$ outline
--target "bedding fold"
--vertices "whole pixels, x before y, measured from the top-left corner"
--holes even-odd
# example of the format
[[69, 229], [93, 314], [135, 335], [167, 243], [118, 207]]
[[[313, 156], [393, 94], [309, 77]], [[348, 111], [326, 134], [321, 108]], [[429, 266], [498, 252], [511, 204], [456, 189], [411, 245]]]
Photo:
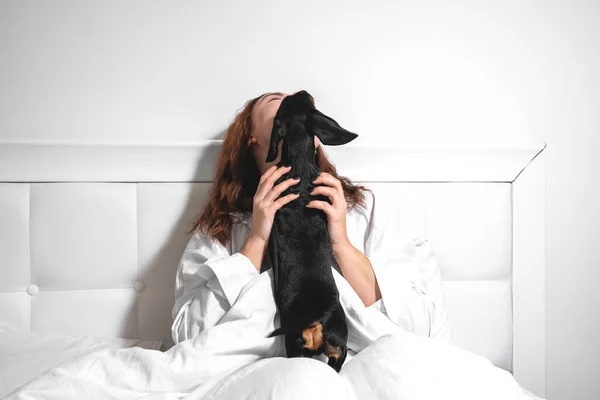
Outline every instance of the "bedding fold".
[[509, 373], [493, 366], [487, 359], [437, 340], [421, 337], [403, 330], [375, 308], [367, 308], [346, 281], [333, 269], [334, 276], [340, 290], [340, 301], [346, 313], [349, 332], [348, 347], [359, 354], [347, 360], [339, 375], [322, 361], [308, 358], [287, 359], [282, 336], [271, 338], [267, 337], [279, 324], [279, 317], [272, 293], [272, 272], [268, 271], [257, 276], [244, 286], [232, 307], [217, 324], [191, 339], [179, 343], [166, 352], [139, 348], [121, 349], [105, 349], [68, 362], [47, 372], [7, 396], [9, 400], [41, 399], [213, 399], [217, 400], [240, 399], [328, 399], [500, 399], [504, 400], [529, 398]]

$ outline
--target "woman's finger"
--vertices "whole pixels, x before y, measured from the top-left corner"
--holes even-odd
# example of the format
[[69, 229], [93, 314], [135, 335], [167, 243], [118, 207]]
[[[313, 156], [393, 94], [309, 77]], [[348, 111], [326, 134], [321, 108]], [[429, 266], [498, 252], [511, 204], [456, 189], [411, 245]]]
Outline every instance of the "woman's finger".
[[321, 174], [311, 183], [316, 184], [317, 184], [321, 183], [334, 188], [339, 192], [343, 192], [342, 186], [340, 181], [331, 175], [325, 172], [321, 172]]
[[336, 205], [339, 199], [339, 192], [334, 188], [326, 186], [318, 186], [309, 194], [313, 196], [320, 194], [328, 197], [331, 201], [334, 206]]
[[282, 193], [288, 188], [293, 185], [299, 184], [300, 180], [301, 179], [298, 179], [290, 178], [280, 183], [276, 186], [265, 196], [265, 200], [269, 202], [270, 203], [275, 201], [279, 196]]
[[291, 165], [286, 167], [279, 167], [266, 178], [261, 182], [259, 184], [256, 195], [258, 196], [258, 199], [263, 199], [267, 194], [273, 187], [275, 182], [284, 174], [291, 170]]
[[291, 170], [291, 166], [283, 166], [278, 168], [277, 169], [277, 170], [272, 173], [269, 177], [267, 177], [263, 184], [268, 185], [270, 185], [269, 190], [273, 187], [274, 183], [283, 175]]
[[292, 193], [278, 199], [269, 206], [270, 207], [272, 211], [276, 211], [280, 209], [281, 207], [298, 198], [300, 194], [296, 194]]
[[261, 177], [259, 183], [261, 183], [265, 181], [277, 168], [277, 166], [276, 165], [272, 165]]
[[319, 209], [325, 212], [326, 214], [327, 215], [331, 217], [334, 210], [333, 206], [327, 202], [323, 201], [315, 200], [309, 202], [306, 206], [306, 207]]

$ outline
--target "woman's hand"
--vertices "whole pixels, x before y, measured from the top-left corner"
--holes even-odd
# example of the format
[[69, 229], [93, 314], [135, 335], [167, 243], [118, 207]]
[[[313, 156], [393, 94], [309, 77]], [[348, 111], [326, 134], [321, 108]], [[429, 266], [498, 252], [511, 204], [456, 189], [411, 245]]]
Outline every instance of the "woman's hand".
[[325, 201], [313, 200], [306, 207], [316, 208], [324, 211], [327, 216], [329, 233], [334, 257], [340, 268], [342, 275], [352, 287], [367, 307], [371, 305], [382, 297], [374, 271], [368, 257], [352, 245], [348, 237], [346, 227], [346, 217], [347, 205], [341, 183], [338, 179], [323, 171], [313, 183], [327, 185], [316, 187], [309, 195], [315, 195], [320, 194], [326, 196], [331, 200], [331, 204]]
[[274, 165], [270, 168], [262, 175], [255, 195], [253, 199], [252, 223], [250, 235], [256, 239], [260, 239], [266, 244], [269, 238], [273, 223], [275, 214], [282, 206], [298, 198], [300, 194], [289, 194], [278, 199], [281, 193], [291, 186], [298, 184], [300, 180], [291, 178], [280, 183], [274, 187], [274, 183], [282, 176], [286, 173], [290, 171], [291, 167], [278, 167]]
[[326, 196], [331, 200], [331, 204], [325, 201], [313, 200], [308, 203], [307, 207], [312, 208], [316, 208], [324, 211], [327, 216], [329, 234], [332, 246], [337, 247], [343, 247], [350, 244], [346, 228], [346, 217], [347, 205], [341, 183], [338, 179], [326, 172], [321, 172], [318, 178], [312, 184], [323, 184], [327, 186], [317, 186], [309, 195], [315, 195], [320, 194]]
[[253, 206], [251, 230], [245, 243], [239, 251], [249, 259], [257, 270], [260, 271], [264, 254], [272, 227], [274, 219], [275, 213], [284, 205], [299, 197], [299, 194], [291, 194], [278, 198], [282, 192], [292, 185], [299, 183], [300, 179], [288, 179], [273, 187], [275, 182], [283, 175], [289, 171], [292, 167], [278, 167], [274, 165], [270, 168], [262, 175], [255, 195], [253, 199]]

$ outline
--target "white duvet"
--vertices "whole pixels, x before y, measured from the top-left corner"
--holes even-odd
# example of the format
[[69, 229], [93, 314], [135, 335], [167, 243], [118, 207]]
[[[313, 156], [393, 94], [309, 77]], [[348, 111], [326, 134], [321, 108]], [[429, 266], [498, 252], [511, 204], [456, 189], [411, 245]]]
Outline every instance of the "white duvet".
[[286, 359], [282, 337], [268, 338], [278, 320], [271, 289], [271, 271], [259, 275], [245, 286], [234, 305], [218, 324], [192, 339], [179, 343], [165, 353], [138, 348], [102, 350], [71, 361], [49, 371], [9, 395], [8, 399], [184, 399], [275, 399], [279, 400], [324, 399], [474, 399], [530, 399], [509, 373], [494, 366], [486, 359], [456, 347], [403, 331], [377, 310], [366, 308], [346, 281], [333, 270], [348, 319], [349, 333], [349, 347], [360, 353], [347, 361], [339, 374], [321, 361], [307, 358]]

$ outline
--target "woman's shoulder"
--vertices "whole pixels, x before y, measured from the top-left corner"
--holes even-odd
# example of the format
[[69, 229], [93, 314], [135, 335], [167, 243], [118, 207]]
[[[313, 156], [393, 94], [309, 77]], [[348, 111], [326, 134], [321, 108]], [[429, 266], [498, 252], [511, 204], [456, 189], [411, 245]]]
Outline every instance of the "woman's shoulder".
[[232, 222], [229, 233], [229, 237], [224, 244], [216, 238], [212, 236], [200, 229], [194, 231], [189, 239], [186, 250], [200, 250], [212, 252], [216, 254], [223, 255], [231, 254], [233, 251], [232, 246], [232, 242], [236, 243], [240, 241], [251, 225], [252, 214], [248, 212], [238, 211], [229, 212], [231, 222]]
[[375, 192], [370, 188], [366, 188], [369, 190], [362, 190], [363, 198], [363, 205], [357, 203], [350, 211], [363, 216], [368, 217], [375, 211], [375, 206], [377, 202], [378, 205], [378, 198]]
[[377, 196], [373, 190], [371, 189], [363, 191], [364, 197], [364, 205], [356, 204], [353, 208], [348, 211], [347, 216], [358, 220], [362, 220], [369, 224], [378, 223], [379, 218], [376, 217], [376, 214], [379, 214], [381, 210], [380, 209], [381, 207]]
[[212, 257], [217, 256], [225, 256], [230, 254], [229, 249], [229, 241], [225, 244], [221, 243], [218, 239], [212, 236], [200, 229], [196, 229], [191, 235], [183, 254], [193, 254], [195, 257], [201, 254], [206, 254]]
[[202, 248], [211, 248], [218, 249], [220, 242], [206, 233], [199, 229], [195, 229], [197, 230], [193, 231], [189, 239], [186, 249], [187, 250]]

